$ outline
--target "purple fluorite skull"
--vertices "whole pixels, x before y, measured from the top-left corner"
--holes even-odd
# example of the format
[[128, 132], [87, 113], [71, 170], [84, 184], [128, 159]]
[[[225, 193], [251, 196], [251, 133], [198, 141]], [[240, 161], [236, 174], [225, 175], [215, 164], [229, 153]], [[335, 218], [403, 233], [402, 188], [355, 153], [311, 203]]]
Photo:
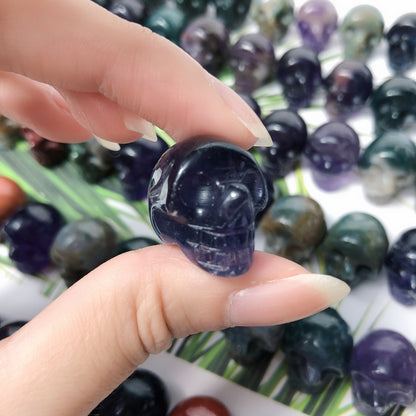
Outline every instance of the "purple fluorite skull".
[[358, 411], [366, 416], [382, 416], [396, 404], [406, 406], [412, 403], [416, 398], [416, 351], [412, 344], [402, 335], [392, 330], [376, 330], [371, 332], [362, 339], [358, 343], [353, 349], [350, 366], [354, 404]]
[[335, 8], [331, 2], [327, 0], [309, 0], [300, 8], [296, 17], [297, 23], [303, 42], [304, 46], [309, 47], [317, 53], [321, 52], [327, 44], [331, 36], [336, 31], [338, 16]]
[[155, 166], [149, 188], [149, 209], [152, 225], [163, 241], [178, 244], [189, 259], [207, 271], [220, 276], [235, 276], [244, 273], [251, 265], [254, 248], [254, 232], [256, 215], [265, 208], [268, 198], [266, 181], [257, 163], [249, 153], [234, 145], [217, 141], [211, 138], [198, 137], [175, 145], [166, 152]]

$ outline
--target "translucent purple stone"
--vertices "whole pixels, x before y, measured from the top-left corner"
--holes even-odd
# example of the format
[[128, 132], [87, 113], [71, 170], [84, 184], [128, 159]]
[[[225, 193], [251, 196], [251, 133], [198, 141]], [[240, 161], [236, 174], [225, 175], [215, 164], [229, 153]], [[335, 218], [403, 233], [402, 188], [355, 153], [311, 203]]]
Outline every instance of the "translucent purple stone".
[[347, 123], [335, 121], [326, 123], [319, 127], [309, 136], [304, 150], [304, 154], [310, 164], [313, 176], [318, 186], [325, 190], [334, 190], [339, 188], [346, 184], [351, 178], [352, 169], [358, 162], [360, 150], [360, 142], [357, 133]]
[[390, 248], [385, 259], [385, 264], [387, 271], [389, 287], [392, 295], [398, 302], [409, 306], [416, 305], [416, 228], [412, 228], [401, 234], [394, 244]]
[[158, 138], [157, 142], [152, 142], [142, 139], [128, 144], [122, 145], [120, 151], [114, 154], [113, 162], [122, 186], [122, 190], [125, 197], [131, 201], [145, 200], [147, 196], [148, 186], [153, 168], [156, 163], [162, 154], [167, 150], [168, 146], [164, 140]]
[[184, 50], [202, 66], [209, 72], [215, 75], [222, 69], [225, 63], [229, 48], [229, 33], [224, 23], [217, 18], [206, 15], [191, 20], [182, 33], [180, 39], [180, 47]]
[[381, 329], [370, 332], [356, 344], [351, 355], [350, 368], [354, 404], [357, 410], [365, 416], [383, 416], [396, 405], [408, 406], [416, 400], [416, 351], [413, 345], [403, 336], [397, 332], [385, 329]]
[[4, 223], [2, 234], [5, 241], [9, 246], [9, 256], [17, 269], [25, 273], [34, 274], [39, 272], [50, 264], [50, 248], [56, 235], [64, 224], [63, 218], [59, 212], [53, 206], [46, 204], [31, 202], [20, 209]]
[[172, 146], [160, 159], [154, 169], [148, 193], [150, 220], [155, 231], [163, 242], [178, 244], [188, 258], [203, 269], [218, 276], [237, 276], [247, 271], [251, 265], [254, 251], [254, 234], [256, 217], [265, 207], [268, 202], [268, 193], [266, 180], [254, 158], [247, 152], [237, 146], [219, 141], [213, 138], [199, 137]]
[[335, 8], [331, 2], [327, 0], [310, 0], [305, 3], [300, 8], [296, 16], [297, 26], [303, 41], [303, 45], [311, 49], [317, 53], [321, 52], [326, 46], [331, 36], [336, 30], [337, 26], [338, 16]]
[[235, 89], [239, 92], [249, 94], [262, 85], [271, 78], [275, 67], [275, 57], [273, 44], [269, 38], [264, 35], [257, 33], [252, 33], [241, 36], [237, 41], [230, 49], [228, 59], [228, 63], [234, 73], [235, 79]]

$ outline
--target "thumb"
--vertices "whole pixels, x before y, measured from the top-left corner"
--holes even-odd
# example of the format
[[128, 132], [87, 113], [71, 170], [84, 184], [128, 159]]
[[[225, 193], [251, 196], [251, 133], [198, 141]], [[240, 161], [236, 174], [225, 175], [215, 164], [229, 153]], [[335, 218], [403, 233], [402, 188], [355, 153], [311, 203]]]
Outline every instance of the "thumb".
[[[104, 264], [74, 285], [20, 330], [0, 344], [2, 351], [0, 405], [3, 414], [14, 415], [30, 414], [34, 416], [86, 414], [126, 378], [150, 354], [159, 352], [168, 347], [173, 337], [181, 337], [201, 331], [214, 330], [234, 325], [264, 325], [279, 324], [304, 317], [327, 307], [341, 299], [349, 290], [345, 283], [329, 276], [308, 274], [302, 267], [285, 259], [261, 252], [256, 252], [252, 266], [247, 273], [237, 278], [222, 278], [211, 275], [189, 262], [176, 246], [159, 245], [121, 255]], [[24, 400], [15, 398], [16, 390]]]

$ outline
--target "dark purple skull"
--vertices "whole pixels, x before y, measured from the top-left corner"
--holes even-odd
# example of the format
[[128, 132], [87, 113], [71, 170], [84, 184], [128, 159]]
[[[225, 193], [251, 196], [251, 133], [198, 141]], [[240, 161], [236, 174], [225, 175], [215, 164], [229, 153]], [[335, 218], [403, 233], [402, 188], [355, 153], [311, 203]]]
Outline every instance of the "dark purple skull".
[[219, 276], [233, 276], [243, 274], [251, 265], [254, 248], [255, 217], [266, 205], [268, 196], [266, 181], [257, 163], [249, 153], [234, 145], [216, 141], [211, 138], [198, 137], [175, 145], [166, 152], [155, 166], [149, 188], [149, 201], [150, 219], [155, 230], [164, 242], [178, 243], [187, 257], [204, 269]]
[[406, 406], [412, 403], [416, 398], [416, 351], [412, 344], [402, 335], [392, 330], [376, 330], [371, 332], [362, 339], [358, 343], [353, 349], [350, 366], [354, 404], [358, 411], [366, 416], [378, 416], [383, 415], [396, 404]]

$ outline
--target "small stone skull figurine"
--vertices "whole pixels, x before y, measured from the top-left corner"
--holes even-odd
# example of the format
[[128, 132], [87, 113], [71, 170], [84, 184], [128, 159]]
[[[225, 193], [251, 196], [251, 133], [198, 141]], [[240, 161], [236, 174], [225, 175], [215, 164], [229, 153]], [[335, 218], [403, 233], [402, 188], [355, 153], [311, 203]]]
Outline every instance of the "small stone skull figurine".
[[338, 16], [334, 5], [328, 0], [308, 0], [301, 6], [296, 15], [297, 26], [303, 41], [303, 45], [319, 53], [325, 48], [328, 43], [330, 38], [337, 28]]
[[385, 131], [403, 128], [406, 124], [414, 122], [416, 117], [416, 81], [410, 78], [402, 76], [394, 76], [386, 81], [376, 88], [373, 94], [371, 102], [371, 107], [375, 120], [376, 134], [379, 135]]
[[324, 215], [321, 207], [316, 201], [309, 197], [302, 195], [292, 195], [279, 198], [273, 203], [260, 223], [260, 227], [264, 234], [266, 242], [265, 247], [265, 251], [284, 257], [299, 263], [306, 261], [310, 258], [315, 248], [320, 244], [324, 237], [326, 232], [326, 225]]
[[354, 347], [351, 355], [350, 368], [354, 404], [358, 412], [366, 416], [383, 416], [396, 405], [407, 406], [413, 403], [416, 398], [416, 351], [413, 345], [402, 335], [395, 331], [384, 329], [378, 329], [369, 333], [360, 340]]
[[244, 273], [251, 266], [254, 249], [255, 220], [258, 213], [264, 209], [268, 201], [267, 183], [255, 159], [247, 152], [237, 146], [206, 137], [198, 137], [172, 146], [159, 160], [154, 168], [148, 194], [150, 219], [154, 229], [162, 241], [178, 244], [189, 259], [207, 271], [220, 276], [235, 276]]
[[326, 90], [326, 110], [332, 117], [342, 119], [362, 109], [367, 103], [373, 91], [373, 77], [371, 72], [364, 62], [354, 59], [345, 59], [335, 66], [329, 74], [324, 80], [324, 86]]
[[70, 222], [60, 229], [55, 238], [50, 250], [52, 262], [58, 267], [63, 278], [67, 286], [70, 286], [80, 279], [85, 275], [115, 255], [117, 236], [112, 227], [106, 222], [100, 219], [92, 218], [86, 218]]
[[408, 306], [416, 305], [416, 228], [411, 228], [401, 234], [391, 247], [390, 247], [385, 259], [385, 268], [386, 266], [390, 292], [397, 301]]
[[358, 162], [359, 172], [366, 197], [373, 202], [381, 204], [391, 201], [401, 190], [412, 186], [416, 178], [416, 146], [408, 135], [399, 131], [387, 131], [371, 143], [362, 153]]
[[288, 380], [296, 389], [309, 394], [319, 393], [335, 378], [342, 378], [347, 374], [350, 356], [353, 346], [353, 339], [348, 324], [334, 308], [327, 309], [311, 316], [285, 325], [281, 347], [285, 355], [288, 368]]
[[283, 39], [294, 19], [294, 4], [293, 0], [253, 0], [251, 6], [250, 15], [257, 24], [260, 32], [268, 37], [274, 42], [278, 42]]
[[370, 5], [363, 4], [352, 8], [343, 20], [340, 26], [341, 36], [344, 48], [344, 56], [347, 58], [366, 60], [383, 38], [384, 32], [384, 20], [382, 15], [378, 9]]
[[384, 227], [378, 219], [371, 215], [363, 212], [352, 212], [342, 217], [330, 227], [324, 240], [321, 246], [326, 272], [341, 279], [352, 287], [354, 287], [364, 280], [376, 275], [381, 268], [388, 248], [388, 238]]
[[250, 94], [256, 89], [272, 78], [275, 67], [275, 56], [273, 44], [269, 38], [264, 35], [257, 33], [250, 33], [242, 36], [231, 46], [228, 56], [228, 63], [235, 77], [235, 87], [236, 91], [241, 93]]
[[416, 13], [407, 13], [396, 20], [386, 34], [386, 38], [388, 43], [388, 61], [391, 68], [398, 72], [403, 72], [411, 68], [415, 64], [416, 58]]

